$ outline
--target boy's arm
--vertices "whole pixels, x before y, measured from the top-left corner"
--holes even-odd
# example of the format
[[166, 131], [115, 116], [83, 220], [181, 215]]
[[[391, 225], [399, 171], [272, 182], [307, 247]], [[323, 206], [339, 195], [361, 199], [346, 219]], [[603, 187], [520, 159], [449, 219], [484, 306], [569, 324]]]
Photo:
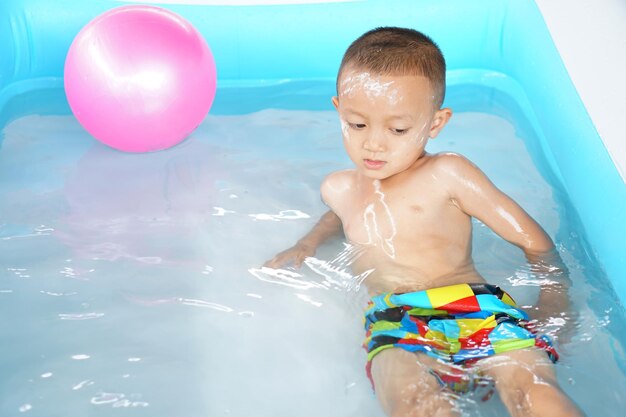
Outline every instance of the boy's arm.
[[544, 255], [552, 251], [554, 247], [552, 240], [540, 225], [514, 201], [496, 187], [478, 167], [465, 158], [459, 155], [447, 154], [439, 165], [441, 170], [445, 171], [445, 176], [450, 195], [451, 202], [467, 214], [481, 221], [501, 237], [522, 249], [531, 264], [540, 261]]
[[557, 319], [566, 320], [570, 317], [568, 291], [570, 284], [569, 275], [551, 239], [541, 226], [519, 205], [495, 186], [480, 169], [461, 156], [449, 155], [443, 165], [450, 183], [452, 202], [469, 215], [476, 218], [492, 229], [495, 233], [523, 250], [532, 270], [538, 275], [541, 290], [538, 302], [533, 311], [532, 317], [544, 325]]
[[292, 247], [278, 254], [263, 265], [267, 267], [278, 268], [290, 263], [293, 263], [295, 267], [300, 267], [307, 257], [314, 256], [316, 251], [319, 246], [332, 237], [341, 235], [343, 231], [343, 226], [340, 218], [337, 214], [342, 208], [342, 201], [346, 199], [346, 192], [350, 190], [351, 182], [351, 178], [350, 171], [339, 171], [330, 174], [323, 180], [320, 189], [322, 200], [331, 209], [324, 214], [312, 229]]
[[273, 258], [265, 263], [264, 266], [274, 268], [279, 268], [289, 263], [293, 263], [295, 267], [300, 267], [306, 258], [314, 255], [318, 247], [330, 238], [341, 234], [342, 228], [342, 223], [338, 216], [331, 210], [330, 210], [323, 215], [313, 228], [292, 247], [279, 253]]

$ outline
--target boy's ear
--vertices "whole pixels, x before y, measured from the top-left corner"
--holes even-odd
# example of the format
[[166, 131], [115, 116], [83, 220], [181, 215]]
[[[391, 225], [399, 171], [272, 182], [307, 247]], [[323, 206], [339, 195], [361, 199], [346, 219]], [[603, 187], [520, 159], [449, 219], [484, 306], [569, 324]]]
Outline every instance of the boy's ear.
[[452, 110], [449, 108], [442, 108], [436, 112], [432, 120], [431, 127], [429, 133], [429, 138], [435, 138], [445, 126], [452, 116]]
[[338, 111], [339, 100], [337, 96], [333, 96], [331, 99], [332, 102], [336, 110], [337, 109]]

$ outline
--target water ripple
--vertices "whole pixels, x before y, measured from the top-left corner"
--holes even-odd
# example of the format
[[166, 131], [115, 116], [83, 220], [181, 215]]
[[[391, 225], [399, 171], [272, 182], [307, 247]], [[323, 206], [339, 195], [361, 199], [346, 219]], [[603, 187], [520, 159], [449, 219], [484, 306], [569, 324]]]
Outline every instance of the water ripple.
[[304, 290], [318, 288], [327, 289], [327, 287], [322, 284], [301, 279], [303, 275], [294, 271], [283, 269], [277, 269], [266, 267], [262, 267], [260, 268], [250, 268], [248, 271], [254, 276], [260, 280], [269, 283], [287, 286], [297, 289]]
[[110, 405], [114, 408], [125, 407], [145, 407], [149, 406], [149, 403], [142, 401], [133, 401], [127, 398], [125, 394], [121, 393], [114, 393], [100, 392], [97, 396], [91, 398], [91, 404], [96, 405]]
[[180, 304], [188, 306], [206, 308], [212, 309], [218, 311], [230, 313], [235, 311], [234, 309], [228, 306], [221, 304], [204, 300], [179, 297], [157, 298], [150, 299], [132, 296], [126, 296], [130, 301], [147, 306], [154, 306], [164, 304]]
[[84, 380], [80, 382], [72, 387], [73, 390], [79, 390], [87, 386], [93, 385], [94, 383], [93, 381], [89, 380]]
[[46, 225], [41, 225], [34, 227], [30, 225], [18, 225], [0, 224], [0, 240], [9, 240], [17, 238], [44, 236], [50, 235], [55, 229], [45, 226]]
[[185, 305], [197, 307], [209, 308], [220, 311], [225, 312], [233, 312], [233, 309], [227, 306], [220, 304], [212, 302], [201, 300], [195, 299], [179, 298], [177, 299], [181, 304]]
[[266, 220], [275, 221], [288, 220], [307, 219], [311, 216], [299, 210], [294, 210], [290, 209], [288, 210], [283, 210], [276, 214], [269, 214], [263, 213], [253, 214], [249, 214], [249, 217], [251, 217], [255, 220]]
[[59, 318], [62, 320], [85, 320], [96, 319], [104, 316], [104, 313], [97, 313], [93, 312], [95, 313], [73, 314], [58, 314]]

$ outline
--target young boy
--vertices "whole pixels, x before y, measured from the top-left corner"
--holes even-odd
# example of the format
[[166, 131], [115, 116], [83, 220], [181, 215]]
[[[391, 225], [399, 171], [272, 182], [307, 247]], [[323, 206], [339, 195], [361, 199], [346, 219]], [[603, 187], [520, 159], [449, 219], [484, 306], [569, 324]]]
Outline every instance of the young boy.
[[[294, 245], [265, 264], [277, 268], [291, 262], [298, 266], [325, 241], [343, 231], [349, 241], [365, 251], [353, 265], [356, 274], [370, 271], [365, 284], [373, 298], [366, 313], [368, 372], [383, 410], [390, 416], [458, 416], [452, 391], [466, 391], [482, 379], [495, 380], [495, 387], [512, 416], [581, 416], [581, 412], [558, 387], [551, 360], [558, 358], [548, 339], [529, 331], [528, 317], [501, 288], [485, 283], [471, 260], [472, 216], [524, 251], [531, 265], [547, 267], [558, 257], [550, 237], [522, 208], [494, 186], [482, 172], [464, 157], [453, 153], [429, 154], [424, 150], [428, 140], [437, 136], [452, 116], [451, 109], [441, 108], [445, 91], [445, 61], [438, 47], [426, 36], [414, 30], [398, 28], [378, 28], [363, 35], [348, 48], [341, 63], [337, 81], [337, 96], [332, 98], [341, 121], [345, 149], [356, 168], [331, 174], [321, 183], [321, 196], [330, 209], [309, 233]], [[567, 310], [566, 284], [551, 279], [542, 289], [535, 319], [540, 323]]]

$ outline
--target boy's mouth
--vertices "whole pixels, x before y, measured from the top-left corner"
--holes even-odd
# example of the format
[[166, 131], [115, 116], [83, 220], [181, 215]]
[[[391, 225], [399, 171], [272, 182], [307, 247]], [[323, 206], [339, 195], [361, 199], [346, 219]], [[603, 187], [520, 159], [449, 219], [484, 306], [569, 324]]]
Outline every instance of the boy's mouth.
[[387, 163], [384, 161], [378, 160], [364, 159], [364, 164], [367, 169], [376, 170], [380, 169]]

